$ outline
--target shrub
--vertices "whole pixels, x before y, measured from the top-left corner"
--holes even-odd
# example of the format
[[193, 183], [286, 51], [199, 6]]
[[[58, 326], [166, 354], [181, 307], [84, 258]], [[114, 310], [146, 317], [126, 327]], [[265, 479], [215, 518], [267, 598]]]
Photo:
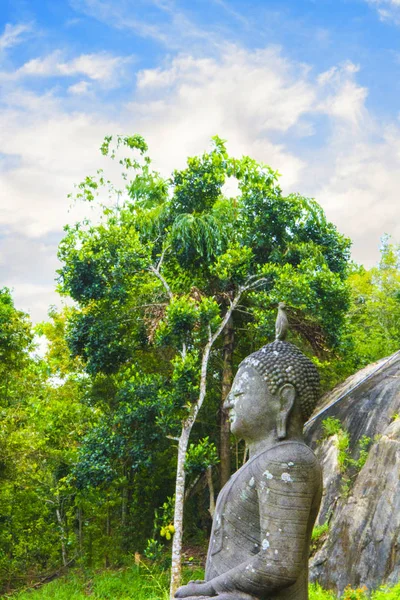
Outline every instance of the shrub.
[[335, 595], [331, 592], [323, 590], [319, 584], [317, 583], [313, 583], [315, 584], [310, 584], [309, 589], [309, 600], [336, 600]]
[[371, 600], [399, 600], [400, 596], [400, 583], [399, 583], [393, 587], [385, 586], [380, 587], [379, 589], [372, 594]]
[[353, 589], [349, 586], [347, 586], [344, 591], [342, 598], [342, 600], [366, 600], [368, 596], [367, 595], [367, 589], [364, 585], [362, 588]]
[[325, 439], [337, 434], [343, 429], [341, 422], [339, 419], [333, 417], [329, 417], [322, 421], [323, 437]]

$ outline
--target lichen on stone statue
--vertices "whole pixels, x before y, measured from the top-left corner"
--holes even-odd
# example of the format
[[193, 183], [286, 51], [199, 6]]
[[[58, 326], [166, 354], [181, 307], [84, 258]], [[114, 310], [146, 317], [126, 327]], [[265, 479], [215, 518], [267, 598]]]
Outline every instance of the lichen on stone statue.
[[241, 363], [225, 404], [230, 416], [231, 431], [239, 439], [244, 439], [249, 449], [250, 458], [231, 478], [221, 491], [218, 497], [207, 557], [205, 581], [191, 582], [177, 591], [176, 597], [196, 600], [216, 597], [221, 600], [308, 600], [308, 560], [311, 535], [321, 500], [322, 480], [320, 466], [315, 456], [303, 439], [303, 424], [310, 417], [319, 397], [319, 377], [315, 366], [296, 346], [279, 338], [248, 357]]

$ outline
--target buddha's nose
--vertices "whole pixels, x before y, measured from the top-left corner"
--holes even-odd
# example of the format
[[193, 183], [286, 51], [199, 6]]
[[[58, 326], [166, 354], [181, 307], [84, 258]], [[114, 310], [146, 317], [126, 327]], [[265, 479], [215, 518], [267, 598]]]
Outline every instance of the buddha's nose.
[[231, 391], [226, 397], [226, 398], [223, 404], [223, 408], [226, 410], [233, 407], [233, 395]]

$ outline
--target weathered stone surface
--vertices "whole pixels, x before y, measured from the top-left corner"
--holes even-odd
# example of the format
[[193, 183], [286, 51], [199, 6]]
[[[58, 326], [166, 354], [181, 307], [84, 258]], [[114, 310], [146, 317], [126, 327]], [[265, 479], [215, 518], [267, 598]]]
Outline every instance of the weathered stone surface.
[[[303, 439], [303, 425], [316, 405], [319, 395], [319, 378], [315, 366], [292, 344], [279, 339], [246, 358], [240, 366], [225, 404], [230, 416], [232, 434], [247, 442], [250, 458], [231, 478], [222, 489], [218, 497], [206, 564], [205, 581], [192, 582], [178, 589], [175, 597], [190, 600], [202, 600], [210, 597], [228, 600], [308, 600], [308, 561], [311, 535], [320, 504], [322, 485], [321, 469], [315, 456]], [[283, 324], [279, 336], [284, 334]]]
[[339, 471], [338, 462], [338, 449], [337, 445], [338, 437], [335, 435], [328, 439], [324, 440], [316, 452], [323, 472], [323, 499], [317, 521], [318, 526], [324, 524], [332, 515], [338, 500], [338, 491], [342, 480], [342, 476]]
[[[312, 558], [310, 565], [311, 580], [318, 580], [323, 587], [334, 589], [340, 594], [348, 583], [354, 587], [364, 585], [372, 590], [383, 583], [393, 583], [400, 579], [400, 421], [394, 418], [400, 411], [400, 355], [396, 354], [368, 367], [348, 380], [337, 389], [325, 396], [317, 411], [324, 407], [326, 411], [306, 427], [306, 438], [319, 458], [324, 470], [324, 495], [318, 520], [319, 525], [329, 520], [329, 533], [323, 545]], [[322, 442], [322, 421], [329, 416], [338, 418], [350, 435], [350, 453], [353, 459], [358, 459], [358, 442], [364, 434], [372, 439], [367, 461], [360, 471], [350, 468], [344, 476], [350, 478], [350, 489], [347, 495], [342, 491], [344, 475], [340, 473], [336, 440], [332, 437]]]

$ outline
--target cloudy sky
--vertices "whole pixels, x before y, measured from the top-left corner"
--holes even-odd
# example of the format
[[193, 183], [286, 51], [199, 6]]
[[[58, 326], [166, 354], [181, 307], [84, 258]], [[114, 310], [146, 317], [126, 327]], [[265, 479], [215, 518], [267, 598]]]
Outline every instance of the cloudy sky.
[[283, 192], [297, 191], [316, 198], [339, 229], [353, 239], [353, 258], [369, 267], [378, 260], [380, 238], [385, 231], [400, 243], [400, 0], [0, 0], [0, 286], [12, 287], [17, 307], [30, 312], [34, 321], [45, 319], [49, 304], [58, 303], [55, 289], [56, 254], [63, 226], [79, 218], [81, 208], [71, 208], [67, 196], [74, 184], [103, 165], [98, 149], [105, 134], [139, 132], [148, 140], [155, 167], [167, 175], [172, 168], [184, 166], [185, 156], [205, 151], [213, 134], [228, 140], [228, 150], [235, 155], [249, 154], [281, 171]]

